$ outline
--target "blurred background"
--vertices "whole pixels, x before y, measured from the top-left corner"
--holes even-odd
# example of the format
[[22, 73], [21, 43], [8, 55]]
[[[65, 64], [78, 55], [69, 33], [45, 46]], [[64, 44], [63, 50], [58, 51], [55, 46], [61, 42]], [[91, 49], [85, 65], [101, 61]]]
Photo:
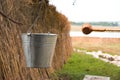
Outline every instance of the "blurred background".
[[90, 34], [86, 35], [81, 32], [81, 26], [85, 23], [89, 23], [94, 27], [103, 28], [116, 29], [120, 29], [120, 8], [119, 10], [120, 4], [119, 6], [120, 0], [63, 0], [65, 1], [57, 0], [50, 0], [50, 4], [51, 4], [55, 5], [58, 11], [62, 13], [67, 17], [71, 24], [71, 29], [70, 34], [72, 39], [72, 43], [74, 48], [78, 48], [82, 50], [85, 50], [83, 49], [90, 51], [94, 50], [96, 51], [101, 50], [99, 51], [107, 52], [111, 54], [115, 54], [120, 55], [120, 36], [120, 32], [93, 32]]

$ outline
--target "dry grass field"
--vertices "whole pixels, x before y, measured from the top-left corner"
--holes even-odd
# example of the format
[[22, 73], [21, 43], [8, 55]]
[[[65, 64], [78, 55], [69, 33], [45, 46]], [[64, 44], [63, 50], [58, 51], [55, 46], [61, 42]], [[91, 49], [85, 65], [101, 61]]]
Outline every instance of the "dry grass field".
[[[100, 50], [107, 53], [120, 55], [120, 38], [106, 38], [92, 37], [72, 37], [72, 44], [74, 48], [84, 49], [90, 51], [96, 51]], [[79, 31], [82, 29], [78, 26], [71, 26], [71, 31]], [[100, 27], [99, 25], [98, 27]]]

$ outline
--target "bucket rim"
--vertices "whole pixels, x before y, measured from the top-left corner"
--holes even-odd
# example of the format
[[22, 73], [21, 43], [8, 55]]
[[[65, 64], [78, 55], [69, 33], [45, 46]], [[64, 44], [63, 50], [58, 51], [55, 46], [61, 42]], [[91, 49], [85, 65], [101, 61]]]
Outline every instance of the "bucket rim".
[[[30, 33], [31, 36], [32, 35], [56, 35], [58, 34], [50, 33]], [[28, 35], [29, 33], [22, 33], [22, 35]]]

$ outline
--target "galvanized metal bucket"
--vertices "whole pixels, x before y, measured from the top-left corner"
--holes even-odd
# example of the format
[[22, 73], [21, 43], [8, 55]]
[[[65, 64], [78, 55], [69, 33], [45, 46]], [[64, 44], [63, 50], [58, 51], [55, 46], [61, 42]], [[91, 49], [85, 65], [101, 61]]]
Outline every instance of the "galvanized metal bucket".
[[56, 34], [46, 33], [31, 33], [29, 36], [27, 33], [23, 33], [22, 36], [22, 38], [23, 48], [26, 60], [27, 66], [27, 67], [40, 68], [46, 68], [51, 67], [52, 60], [54, 53], [55, 46], [56, 44], [57, 36]]

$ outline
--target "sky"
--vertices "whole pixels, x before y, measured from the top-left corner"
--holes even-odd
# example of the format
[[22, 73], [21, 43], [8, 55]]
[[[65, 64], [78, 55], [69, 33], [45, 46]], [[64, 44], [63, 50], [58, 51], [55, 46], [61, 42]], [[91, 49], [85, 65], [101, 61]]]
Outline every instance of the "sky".
[[[101, 22], [108, 21], [108, 22], [115, 21], [119, 21], [120, 23], [120, 0], [53, 0], [49, 0], [50, 2], [50, 4], [52, 4], [56, 6], [57, 11], [61, 12], [62, 13], [67, 17], [68, 17], [69, 22], [70, 21], [77, 22], [96, 22], [103, 21]], [[75, 1], [75, 3], [73, 6], [74, 1]]]

